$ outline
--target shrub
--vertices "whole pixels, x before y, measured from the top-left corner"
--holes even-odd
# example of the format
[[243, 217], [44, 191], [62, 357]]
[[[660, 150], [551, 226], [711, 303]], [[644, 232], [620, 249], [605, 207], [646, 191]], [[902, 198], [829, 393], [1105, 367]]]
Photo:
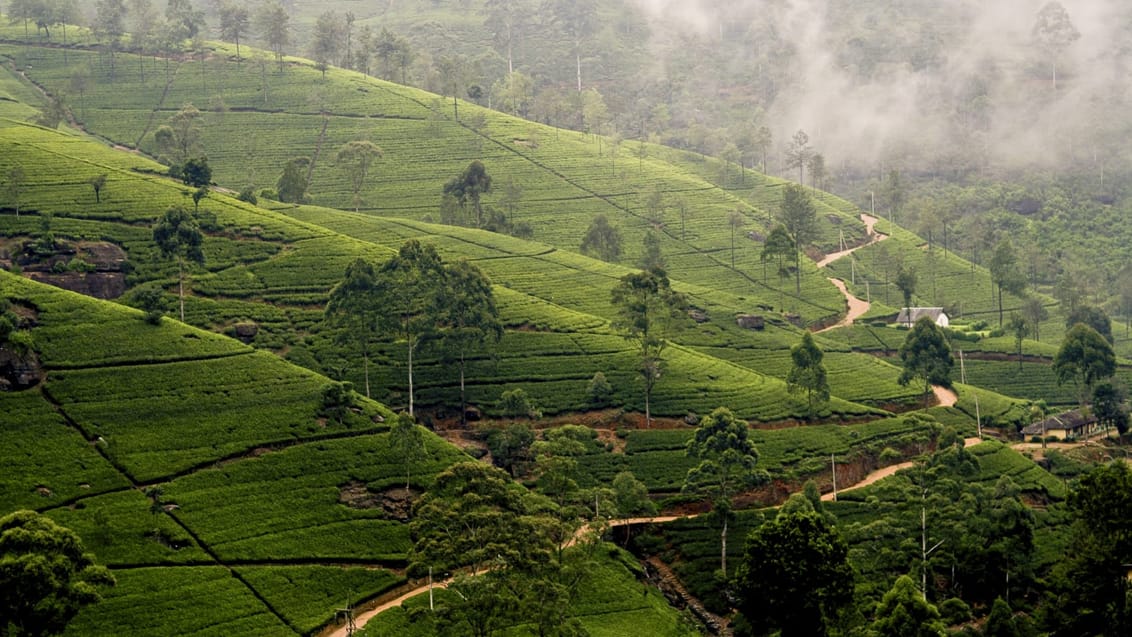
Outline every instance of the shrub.
[[249, 185], [243, 188], [239, 193], [237, 197], [240, 200], [254, 205], [258, 203], [258, 199], [255, 193], [254, 186]]
[[590, 381], [587, 390], [586, 402], [595, 407], [603, 407], [608, 405], [613, 391], [612, 387], [603, 372], [597, 371]]
[[503, 415], [513, 417], [527, 417], [533, 419], [541, 418], [541, 412], [522, 388], [518, 388], [511, 390], [507, 390], [502, 393], [496, 406]]
[[891, 447], [886, 447], [880, 452], [879, 459], [884, 462], [892, 462], [898, 460], [902, 457], [899, 451], [896, 450]]
[[947, 625], [952, 626], [964, 623], [972, 619], [972, 613], [970, 607], [962, 600], [958, 598], [950, 598], [939, 604], [938, 609], [942, 618]]

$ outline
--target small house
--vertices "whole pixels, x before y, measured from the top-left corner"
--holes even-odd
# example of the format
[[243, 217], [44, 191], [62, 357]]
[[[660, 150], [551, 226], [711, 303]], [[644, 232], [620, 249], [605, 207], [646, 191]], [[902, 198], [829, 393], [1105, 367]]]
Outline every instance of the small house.
[[911, 327], [921, 318], [925, 316], [929, 318], [939, 327], [949, 327], [949, 319], [942, 307], [912, 307], [902, 309], [898, 315], [896, 320], [896, 324]]
[[1024, 437], [1038, 436], [1044, 438], [1055, 438], [1060, 440], [1085, 438], [1100, 432], [1102, 429], [1095, 416], [1077, 410], [1073, 410], [1052, 416], [1021, 430]]

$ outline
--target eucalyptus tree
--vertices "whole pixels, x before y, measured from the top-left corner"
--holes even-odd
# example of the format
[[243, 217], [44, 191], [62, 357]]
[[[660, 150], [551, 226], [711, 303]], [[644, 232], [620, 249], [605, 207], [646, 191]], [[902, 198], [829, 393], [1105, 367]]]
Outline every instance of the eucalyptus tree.
[[1060, 2], [1053, 1], [1045, 4], [1037, 13], [1032, 29], [1032, 36], [1035, 44], [1049, 59], [1052, 89], [1056, 91], [1057, 87], [1057, 63], [1061, 53], [1082, 36], [1073, 24], [1071, 19], [1065, 8]]
[[331, 290], [324, 315], [331, 324], [342, 328], [340, 340], [356, 342], [363, 359], [363, 368], [365, 393], [367, 398], [371, 397], [369, 366], [374, 342], [379, 332], [379, 312], [376, 295], [376, 273], [373, 265], [359, 257], [347, 267], [344, 278]]
[[653, 388], [662, 375], [664, 365], [662, 355], [668, 344], [667, 334], [684, 315], [687, 302], [684, 296], [672, 289], [666, 274], [661, 268], [626, 274], [612, 290], [611, 301], [616, 313], [613, 328], [623, 333], [624, 338], [636, 345], [640, 363], [638, 371], [643, 379], [645, 404], [646, 428], [651, 424], [650, 400]]
[[745, 219], [740, 210], [732, 210], [728, 216], [728, 224], [730, 228], [730, 238], [731, 268], [735, 269], [735, 237], [736, 231], [744, 225]]
[[383, 157], [382, 149], [370, 141], [362, 140], [355, 140], [346, 143], [338, 150], [335, 163], [346, 172], [351, 184], [355, 212], [358, 212], [360, 203], [360, 193], [368, 176], [373, 161]]
[[175, 259], [178, 266], [179, 319], [184, 322], [184, 286], [186, 262], [192, 262], [203, 266], [205, 257], [202, 249], [203, 235], [198, 224], [191, 214], [181, 206], [173, 206], [166, 210], [163, 216], [154, 227], [152, 234], [162, 256]]
[[283, 59], [284, 51], [290, 43], [291, 37], [290, 17], [279, 1], [268, 1], [262, 5], [259, 12], [256, 16], [256, 25], [261, 37], [267, 44], [274, 54], [280, 71], [283, 71]]
[[581, 59], [583, 47], [595, 32], [598, 25], [597, 18], [597, 5], [596, 0], [546, 0], [543, 6], [542, 13], [550, 17], [552, 23], [558, 27], [571, 43], [576, 67], [576, 89], [579, 93], [582, 89], [582, 70]]
[[316, 66], [322, 73], [322, 77], [325, 79], [328, 66], [337, 61], [341, 53], [344, 35], [344, 27], [340, 16], [335, 11], [326, 11], [318, 16], [315, 26], [310, 47], [311, 57], [316, 61]]
[[477, 266], [463, 259], [444, 267], [443, 283], [437, 289], [438, 320], [441, 342], [445, 355], [454, 359], [459, 370], [461, 424], [466, 423], [466, 399], [465, 378], [467, 358], [488, 343], [498, 342], [503, 334], [503, 327], [499, 317], [490, 280]]
[[771, 231], [766, 238], [760, 257], [763, 263], [763, 280], [765, 284], [767, 278], [766, 265], [769, 261], [774, 261], [776, 265], [776, 272], [780, 279], [778, 288], [780, 293], [780, 300], [779, 307], [784, 308], [784, 289], [785, 281], [790, 275], [786, 262], [795, 255], [795, 249], [794, 242], [787, 229], [784, 225], [778, 224]]
[[807, 331], [803, 335], [802, 340], [791, 349], [792, 366], [786, 378], [790, 393], [805, 392], [807, 397], [808, 415], [813, 417], [817, 403], [823, 403], [830, 398], [830, 389], [823, 360], [824, 355], [822, 351], [813, 340], [811, 333]]
[[795, 254], [795, 265], [796, 293], [800, 294], [801, 255], [804, 247], [812, 241], [817, 232], [817, 220], [816, 209], [811, 197], [804, 187], [798, 184], [790, 184], [785, 187], [783, 200], [779, 212], [780, 221], [787, 231], [793, 241]]
[[999, 328], [1004, 325], [1003, 292], [1019, 295], [1025, 290], [1026, 282], [1025, 276], [1019, 267], [1017, 256], [1012, 244], [1008, 238], [1003, 238], [995, 247], [993, 255], [988, 267], [993, 283], [996, 287], [999, 319]]
[[804, 172], [815, 152], [810, 145], [809, 137], [803, 130], [799, 129], [792, 137], [786, 149], [786, 164], [788, 168], [797, 168], [799, 171], [799, 176], [798, 185], [804, 184]]
[[714, 512], [721, 520], [721, 571], [725, 579], [727, 575], [727, 535], [733, 497], [746, 488], [750, 488], [768, 480], [765, 471], [755, 470], [760, 456], [753, 442], [749, 438], [748, 423], [738, 418], [727, 408], [718, 407], [705, 417], [686, 446], [686, 455], [698, 461], [697, 465], [688, 471], [682, 487], [682, 491], [704, 494], [711, 500]]
[[410, 240], [401, 246], [397, 254], [384, 264], [375, 274], [375, 303], [379, 311], [377, 318], [382, 329], [402, 339], [406, 345], [408, 392], [408, 411], [410, 416], [414, 416], [414, 354], [422, 342], [437, 331], [439, 310], [437, 305], [438, 291], [445, 277], [441, 258], [433, 246]]
[[221, 37], [232, 41], [236, 44], [237, 63], [241, 63], [240, 44], [240, 38], [248, 33], [250, 26], [250, 17], [247, 8], [242, 5], [227, 2], [220, 7], [220, 31]]

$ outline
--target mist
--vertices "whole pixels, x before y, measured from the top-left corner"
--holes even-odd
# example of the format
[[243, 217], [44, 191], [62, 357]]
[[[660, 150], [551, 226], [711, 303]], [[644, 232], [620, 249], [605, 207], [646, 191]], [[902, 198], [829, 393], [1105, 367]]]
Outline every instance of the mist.
[[[738, 50], [767, 47], [769, 33], [790, 50], [768, 62], [781, 81], [763, 107], [762, 122], [771, 128], [779, 148], [796, 130], [803, 129], [830, 165], [908, 163], [929, 171], [945, 170], [956, 161], [1003, 167], [1057, 167], [1069, 159], [1097, 162], [1120, 153], [1118, 141], [1128, 125], [1113, 115], [1127, 106], [1132, 6], [1121, 0], [1068, 0], [1062, 3], [1079, 36], [1056, 54], [1057, 85], [1054, 89], [1051, 55], [1036, 44], [1033, 33], [1036, 17], [1046, 0], [928, 2], [924, 0], [861, 3], [850, 0], [634, 0], [651, 19], [654, 48], [671, 51], [673, 38], [694, 38]], [[722, 77], [738, 77], [750, 70], [737, 67], [723, 70]]]

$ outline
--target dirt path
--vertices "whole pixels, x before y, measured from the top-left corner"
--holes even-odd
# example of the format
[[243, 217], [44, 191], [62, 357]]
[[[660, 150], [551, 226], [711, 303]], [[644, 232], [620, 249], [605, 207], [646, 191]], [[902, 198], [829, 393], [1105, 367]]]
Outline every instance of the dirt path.
[[[891, 476], [900, 471], [915, 466], [914, 460], [885, 467], [872, 472], [859, 482], [847, 488], [840, 489], [837, 493], [841, 493], [865, 487]], [[964, 440], [964, 447], [970, 447], [982, 442], [981, 438], [973, 437]], [[821, 501], [835, 501], [835, 493], [831, 492], [821, 495]]]
[[[854, 320], [868, 312], [871, 306], [869, 302], [856, 297], [849, 292], [844, 281], [836, 278], [828, 278], [835, 285], [845, 298], [848, 305], [848, 310], [845, 317], [834, 325], [818, 330], [819, 333], [838, 328], [852, 325]], [[869, 239], [862, 245], [842, 251], [829, 254], [816, 263], [818, 267], [825, 267], [837, 260], [851, 254], [858, 249], [868, 246], [888, 238], [888, 235], [876, 232], [875, 228], [878, 218], [863, 213], [859, 216], [865, 224]]]
[[875, 231], [875, 226], [879, 220], [875, 217], [863, 213], [859, 216], [866, 226], [866, 235], [869, 239], [862, 245], [826, 255], [816, 263], [819, 268], [824, 267], [850, 254], [859, 249], [878, 242], [888, 238], [889, 235]]
[[[401, 593], [394, 598], [382, 601], [381, 595], [373, 601], [376, 605], [368, 607], [354, 618], [355, 630], [359, 630], [377, 615], [389, 609], [401, 606], [405, 601], [428, 592], [430, 586], [426, 583]], [[664, 523], [691, 516], [656, 516], [654, 517], [639, 517], [613, 520], [609, 520], [609, 526], [613, 527], [655, 523]], [[348, 637], [349, 632], [348, 625], [331, 625], [319, 633], [319, 637]], [[567, 548], [573, 545], [590, 531], [591, 525], [585, 525], [576, 532], [571, 540], [566, 543]], [[433, 582], [432, 589], [445, 589], [451, 582], [451, 577], [443, 580]]]
[[848, 306], [848, 310], [844, 318], [839, 321], [835, 324], [819, 330], [815, 333], [822, 333], [836, 328], [850, 326], [855, 320], [869, 311], [871, 304], [864, 300], [857, 298], [848, 291], [846, 285], [842, 280], [835, 278], [829, 278], [829, 281], [835, 285], [846, 299]]
[[947, 407], [954, 406], [958, 399], [957, 394], [953, 391], [938, 385], [933, 385], [932, 389], [939, 406]]

